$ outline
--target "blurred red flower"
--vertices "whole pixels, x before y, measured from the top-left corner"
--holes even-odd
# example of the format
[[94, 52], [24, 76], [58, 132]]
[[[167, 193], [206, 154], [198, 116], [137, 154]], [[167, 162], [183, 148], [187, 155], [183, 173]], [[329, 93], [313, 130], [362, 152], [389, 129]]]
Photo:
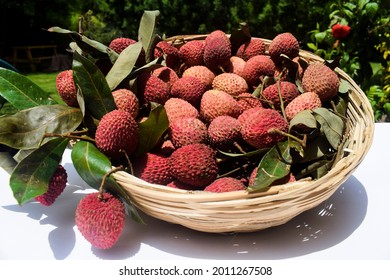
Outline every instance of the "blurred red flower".
[[350, 28], [351, 29], [348, 25], [342, 25], [338, 23], [332, 26], [332, 34], [334, 38], [338, 39], [342, 39], [346, 37], [350, 32]]

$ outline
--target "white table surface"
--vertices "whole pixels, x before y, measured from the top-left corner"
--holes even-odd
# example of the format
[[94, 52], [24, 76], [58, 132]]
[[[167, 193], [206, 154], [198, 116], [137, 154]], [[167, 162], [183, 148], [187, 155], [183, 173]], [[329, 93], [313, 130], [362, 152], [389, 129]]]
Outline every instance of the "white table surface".
[[9, 176], [4, 170], [0, 169], [1, 184], [0, 189], [0, 259], [15, 260], [25, 260], [34, 259], [39, 260], [62, 259], [75, 260], [79, 259], [88, 260], [106, 259], [111, 260], [154, 260], [158, 259], [171, 260], [234, 260], [278, 260], [283, 259], [324, 260], [390, 260], [390, 221], [389, 216], [390, 186], [389, 182], [390, 168], [390, 123], [377, 123], [375, 127], [374, 141], [368, 154], [353, 174], [336, 192], [330, 199], [315, 208], [303, 213], [286, 224], [258, 232], [229, 235], [202, 233], [142, 215], [147, 225], [138, 224], [128, 218], [123, 232], [117, 244], [111, 250], [98, 250], [93, 248], [82, 236], [75, 225], [74, 212], [78, 202], [86, 193], [93, 191], [79, 177], [70, 162], [70, 154], [67, 150], [64, 156], [64, 164], [69, 176], [68, 187], [52, 206], [46, 207], [34, 201], [18, 206], [9, 187]]

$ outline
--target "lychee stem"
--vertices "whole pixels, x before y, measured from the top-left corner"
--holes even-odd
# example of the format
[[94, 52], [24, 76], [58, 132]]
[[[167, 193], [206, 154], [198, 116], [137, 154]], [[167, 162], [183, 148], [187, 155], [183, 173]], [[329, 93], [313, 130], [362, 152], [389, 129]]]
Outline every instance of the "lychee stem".
[[306, 143], [307, 137], [305, 134], [303, 139], [301, 139], [289, 133], [287, 133], [278, 129], [274, 128], [272, 128], [267, 131], [270, 133], [277, 133], [281, 135], [285, 136], [292, 139], [296, 141], [304, 148], [306, 148]]
[[109, 176], [113, 173], [123, 170], [123, 166], [121, 165], [117, 167], [115, 167], [108, 172], [103, 176], [101, 184], [99, 188], [99, 192], [98, 199], [102, 200], [103, 198], [103, 188], [106, 180], [108, 176]]
[[[77, 140], [87, 140], [93, 142], [95, 142], [96, 141], [92, 138], [86, 135], [81, 135], [84, 134], [89, 130], [84, 130], [82, 131], [77, 131], [69, 132], [64, 134], [50, 133], [44, 133], [43, 138], [42, 136], [41, 142], [42, 142], [44, 138], [51, 137], [56, 137], [67, 138]], [[80, 135], [82, 136], [79, 136]]]
[[241, 146], [242, 145], [239, 145], [236, 141], [234, 142], [233, 143], [234, 147], [235, 147], [243, 154], [247, 153], [246, 152]]
[[133, 175], [134, 175], [134, 171], [133, 166], [127, 153], [125, 152], [127, 151], [121, 150], [121, 153], [122, 151], [125, 155], [126, 159], [127, 160], [130, 171], [130, 174]]

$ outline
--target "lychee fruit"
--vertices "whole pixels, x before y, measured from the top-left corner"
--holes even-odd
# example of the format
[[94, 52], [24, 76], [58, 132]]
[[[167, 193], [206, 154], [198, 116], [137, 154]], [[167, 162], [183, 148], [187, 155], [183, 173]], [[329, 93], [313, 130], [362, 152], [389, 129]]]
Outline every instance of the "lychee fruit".
[[166, 57], [165, 58], [166, 66], [175, 70], [177, 70], [180, 66], [180, 61], [179, 52], [177, 48], [171, 44], [165, 41], [159, 41], [156, 45], [154, 52], [154, 57], [157, 58], [163, 56], [165, 53]]
[[233, 73], [243, 77], [243, 70], [246, 63], [246, 61], [241, 58], [237, 56], [231, 56], [228, 63], [224, 65], [224, 71], [228, 73]]
[[124, 227], [125, 221], [125, 208], [123, 203], [118, 198], [107, 192], [103, 192], [101, 196], [98, 192], [92, 192], [81, 199], [76, 209], [75, 220], [78, 229], [87, 241], [92, 244], [95, 248], [102, 249], [109, 249], [113, 247], [118, 240]]
[[241, 134], [240, 130], [241, 126], [240, 122], [235, 118], [229, 116], [223, 115], [225, 116], [218, 116], [212, 120], [208, 127], [208, 133], [210, 144], [213, 147], [221, 149], [228, 149], [232, 147], [234, 142], [238, 142], [241, 138]]
[[279, 89], [280, 93], [284, 106], [285, 107], [289, 103], [296, 97], [300, 94], [297, 86], [293, 83], [286, 81], [279, 81], [265, 88], [262, 93], [262, 96], [264, 100], [264, 107], [272, 107], [278, 110], [281, 109], [281, 103], [279, 95]]
[[206, 86], [199, 78], [191, 76], [184, 76], [177, 80], [172, 86], [170, 94], [171, 94], [171, 97], [181, 98], [181, 99], [185, 100], [197, 108], [199, 106], [202, 95], [206, 92], [207, 88]]
[[59, 165], [56, 170], [49, 182], [48, 188], [46, 192], [36, 197], [35, 196], [35, 200], [46, 206], [48, 206], [52, 205], [59, 196], [64, 190], [66, 186], [67, 180], [67, 173], [65, 169], [62, 165]]
[[218, 168], [215, 151], [212, 148], [205, 144], [191, 144], [182, 147], [173, 152], [170, 158], [171, 171], [173, 176], [178, 180], [184, 183], [198, 187], [204, 187], [206, 186], [215, 180], [218, 174]]
[[159, 78], [169, 85], [170, 89], [174, 82], [176, 82], [179, 78], [179, 77], [175, 71], [171, 68], [166, 66], [163, 66], [153, 70], [152, 75], [157, 77]]
[[229, 94], [223, 91], [217, 90], [212, 89], [205, 92], [202, 97], [200, 105], [200, 109], [199, 111], [201, 119], [207, 124], [211, 122], [215, 118], [218, 116], [226, 115], [234, 117], [238, 117], [241, 112], [236, 100]]
[[240, 123], [242, 126], [246, 121], [247, 119], [251, 118], [252, 114], [261, 110], [264, 109], [262, 106], [254, 106], [256, 107], [246, 109], [242, 111], [240, 115], [239, 115], [237, 119]]
[[169, 159], [159, 154], [151, 153], [152, 152], [147, 152], [134, 160], [134, 175], [139, 178], [147, 182], [157, 184], [165, 185], [170, 182], [171, 182], [173, 178], [170, 171]]
[[321, 101], [319, 97], [316, 93], [312, 92], [305, 92], [298, 96], [294, 99], [286, 106], [285, 111], [286, 116], [288, 121], [290, 121], [299, 113], [305, 110], [312, 110], [321, 107], [322, 105]]
[[150, 102], [154, 102], [163, 105], [170, 97], [170, 89], [169, 84], [165, 82], [161, 79], [149, 73], [144, 73], [139, 75], [137, 79], [138, 90], [138, 95], [142, 104], [146, 104]]
[[320, 98], [323, 103], [329, 100], [338, 94], [339, 86], [340, 83], [337, 74], [330, 68], [324, 64], [320, 63], [311, 63], [306, 69], [303, 74], [302, 80], [302, 84], [304, 91], [311, 91], [316, 93]]
[[56, 79], [56, 88], [62, 100], [69, 106], [74, 107], [78, 107], [77, 94], [77, 93], [73, 77], [73, 70], [64, 70], [57, 74]]
[[182, 77], [191, 76], [199, 78], [206, 86], [207, 88], [211, 88], [212, 86], [212, 82], [215, 77], [215, 74], [210, 69], [203, 65], [196, 65], [188, 68], [183, 72]]
[[243, 70], [243, 77], [247, 82], [249, 86], [256, 87], [262, 82], [263, 77], [268, 76], [273, 77], [276, 69], [275, 65], [273, 61], [269, 56], [263, 55], [257, 55], [250, 58], [246, 63]]
[[231, 43], [225, 32], [219, 30], [215, 30], [209, 34], [205, 39], [205, 45], [203, 57], [204, 62], [206, 66], [210, 69], [214, 71], [219, 71], [221, 67], [228, 63], [229, 59], [232, 55], [231, 48]]
[[113, 50], [117, 53], [119, 54], [125, 49], [129, 46], [137, 42], [134, 40], [130, 38], [122, 37], [117, 37], [119, 38], [114, 38], [109, 44], [109, 48]]
[[205, 41], [203, 40], [193, 40], [187, 42], [179, 48], [179, 56], [181, 59], [185, 64], [185, 65], [189, 67], [197, 65], [202, 65], [204, 64], [203, 60], [203, 56], [205, 45]]
[[272, 60], [277, 64], [281, 61], [280, 55], [283, 54], [287, 56], [291, 59], [299, 55], [299, 43], [295, 36], [288, 32], [284, 32], [286, 33], [281, 33], [275, 36], [269, 45], [269, 54]]
[[178, 180], [174, 180], [167, 184], [168, 187], [177, 188], [175, 189], [190, 190], [197, 190], [201, 189], [201, 188], [190, 185], [182, 182]]
[[244, 123], [243, 122], [241, 128], [241, 132], [244, 142], [245, 140], [248, 144], [257, 149], [267, 148], [271, 147], [277, 143], [284, 140], [286, 138], [283, 134], [276, 132], [279, 131], [287, 133], [288, 129], [288, 123], [279, 112], [273, 109], [262, 109], [255, 112], [248, 117], [246, 119]]
[[246, 188], [244, 184], [239, 180], [235, 178], [231, 177], [222, 177], [217, 179], [213, 182], [204, 188], [204, 191], [211, 192], [219, 193], [235, 191], [246, 190]]
[[250, 58], [256, 55], [264, 55], [266, 47], [264, 42], [262, 39], [258, 38], [252, 37], [249, 41], [241, 45], [238, 49], [236, 55], [246, 61]]
[[197, 118], [199, 117], [199, 113], [197, 109], [192, 105], [188, 102], [183, 99], [179, 98], [174, 98], [172, 97], [165, 102], [164, 106], [169, 122], [170, 123], [174, 122], [177, 119], [184, 117], [193, 117]]
[[221, 73], [215, 77], [212, 83], [212, 88], [226, 92], [232, 96], [236, 96], [240, 94], [240, 93], [247, 92], [249, 89], [248, 85], [245, 79], [242, 77], [236, 74], [232, 73]]
[[100, 121], [97, 127], [95, 135], [95, 142], [97, 147], [106, 155], [115, 159], [124, 156], [124, 151], [127, 155], [131, 155], [137, 147], [139, 142], [139, 131], [137, 123], [129, 112], [117, 109], [105, 114]]
[[179, 148], [186, 145], [198, 143], [202, 143], [206, 144], [208, 141], [208, 133], [206, 125], [199, 119], [194, 117], [184, 117], [174, 120], [169, 126], [168, 133], [171, 140], [175, 148]]
[[237, 96], [236, 100], [240, 108], [241, 113], [242, 112], [248, 109], [256, 107], [263, 107], [262, 102], [256, 97], [252, 94], [248, 92], [243, 92]]
[[139, 102], [137, 97], [131, 90], [125, 89], [118, 89], [112, 92], [112, 94], [116, 105], [118, 109], [126, 111], [130, 113], [134, 119], [137, 117], [139, 110]]

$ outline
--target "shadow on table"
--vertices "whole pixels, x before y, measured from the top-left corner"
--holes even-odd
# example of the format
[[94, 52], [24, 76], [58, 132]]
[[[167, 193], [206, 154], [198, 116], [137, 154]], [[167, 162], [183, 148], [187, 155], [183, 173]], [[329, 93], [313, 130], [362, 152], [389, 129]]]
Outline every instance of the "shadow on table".
[[[188, 258], [207, 259], [282, 259], [302, 256], [329, 248], [341, 242], [353, 233], [359, 226], [365, 218], [368, 201], [367, 194], [363, 185], [352, 175], [329, 199], [318, 206], [296, 217], [286, 224], [256, 232], [227, 235], [196, 232], [178, 225], [171, 224], [149, 217], [145, 217], [146, 226], [135, 225], [124, 233], [116, 247], [117, 253], [123, 253], [116, 255], [108, 251], [95, 251], [96, 255], [104, 259], [115, 259], [127, 254], [122, 251], [129, 247], [129, 243], [142, 243], [171, 254]], [[135, 251], [129, 254], [136, 254]], [[153, 259], [154, 255], [149, 257]]]

